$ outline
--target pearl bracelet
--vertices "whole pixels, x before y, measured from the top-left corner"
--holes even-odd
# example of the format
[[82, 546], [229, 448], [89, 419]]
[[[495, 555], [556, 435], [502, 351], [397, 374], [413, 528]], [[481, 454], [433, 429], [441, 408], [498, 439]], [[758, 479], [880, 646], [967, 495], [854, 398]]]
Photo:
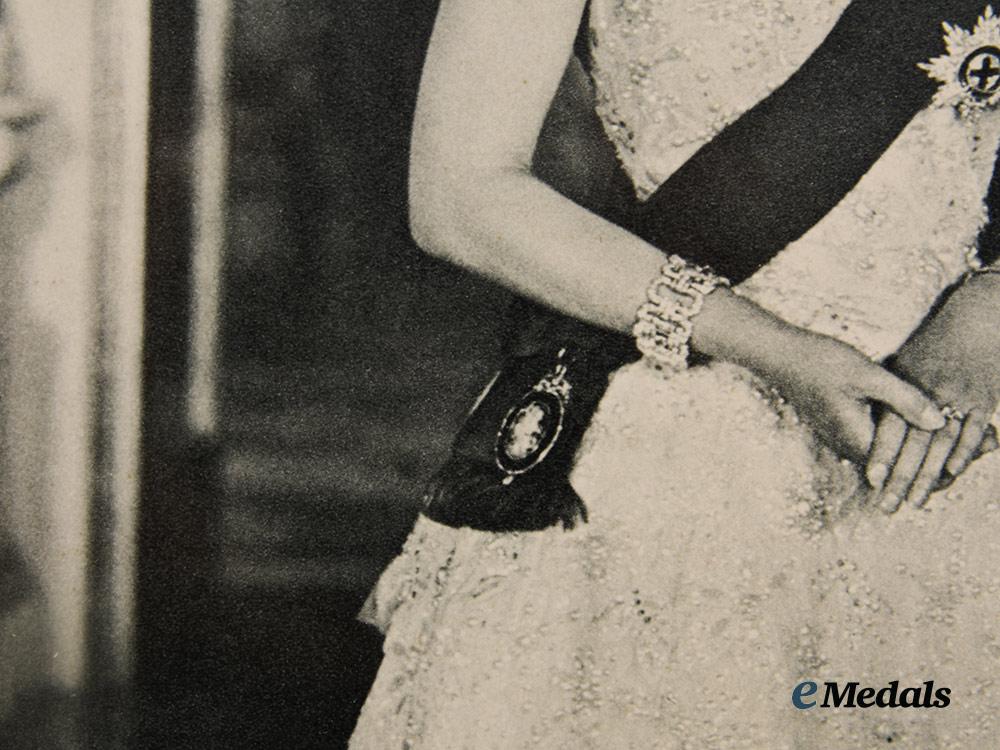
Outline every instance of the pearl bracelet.
[[704, 297], [719, 286], [729, 286], [729, 281], [707, 268], [690, 264], [678, 256], [672, 254], [647, 289], [647, 300], [638, 308], [632, 332], [638, 349], [653, 368], [659, 371], [678, 371], [686, 368], [690, 351], [688, 344], [692, 329], [691, 320], [702, 308]]

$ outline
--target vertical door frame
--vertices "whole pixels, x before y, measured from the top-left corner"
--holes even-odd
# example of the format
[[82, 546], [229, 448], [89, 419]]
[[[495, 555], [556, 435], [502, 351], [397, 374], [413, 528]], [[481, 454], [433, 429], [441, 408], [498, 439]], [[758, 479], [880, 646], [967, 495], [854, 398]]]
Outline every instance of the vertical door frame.
[[152, 67], [143, 386], [136, 671], [140, 689], [148, 693], [163, 694], [212, 683], [212, 654], [205, 652], [221, 624], [215, 588], [219, 524], [217, 502], [220, 445], [217, 430], [217, 359], [228, 141], [225, 95], [230, 0], [152, 0]]

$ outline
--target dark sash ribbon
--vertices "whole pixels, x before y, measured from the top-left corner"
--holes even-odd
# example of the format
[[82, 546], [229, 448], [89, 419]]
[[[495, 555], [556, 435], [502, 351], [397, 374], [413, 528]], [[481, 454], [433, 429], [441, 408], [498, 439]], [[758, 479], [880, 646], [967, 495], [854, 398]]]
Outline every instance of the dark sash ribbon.
[[[983, 0], [946, 2], [903, 0], [854, 0], [810, 58], [784, 84], [734, 122], [680, 167], [644, 204], [636, 201], [588, 100], [584, 108], [555, 103], [535, 157], [535, 173], [565, 195], [598, 214], [630, 230], [661, 249], [710, 266], [736, 283], [748, 278], [788, 244], [802, 236], [845, 197], [935, 93], [935, 83], [916, 65], [942, 53], [942, 20], [971, 27], [984, 8]], [[521, 299], [512, 308], [507, 364], [457, 436], [451, 457], [432, 479], [425, 500], [425, 514], [442, 523], [491, 531], [538, 530], [560, 523], [569, 529], [587, 510], [567, 480], [578, 446], [614, 369], [638, 356], [629, 337], [596, 328]], [[561, 407], [560, 426], [536, 464], [513, 476], [497, 459], [505, 444], [499, 433], [510, 426], [512, 407], [528, 398], [559, 361], [572, 388]], [[991, 239], [1000, 233], [991, 222], [982, 239]], [[1000, 182], [995, 178], [990, 194], [1000, 198]], [[547, 139], [548, 129], [561, 131], [560, 139]], [[552, 429], [552, 417], [537, 429]]]

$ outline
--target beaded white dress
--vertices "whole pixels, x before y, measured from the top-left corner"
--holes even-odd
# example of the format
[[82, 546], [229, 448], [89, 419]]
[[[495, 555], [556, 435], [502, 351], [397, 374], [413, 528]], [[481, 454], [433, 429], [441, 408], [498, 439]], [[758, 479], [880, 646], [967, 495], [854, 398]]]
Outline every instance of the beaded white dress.
[[[446, 527], [422, 517], [374, 592], [378, 624], [385, 630], [385, 659], [351, 740], [354, 750], [477, 748], [995, 748], [1000, 735], [1000, 451], [980, 459], [950, 488], [933, 496], [926, 512], [905, 506], [891, 518], [866, 507], [860, 475], [816, 443], [807, 427], [741, 368], [723, 363], [694, 367], [666, 380], [640, 362], [617, 371], [579, 451], [571, 480], [588, 507], [589, 522], [569, 531], [496, 534]], [[897, 350], [925, 315], [938, 294], [968, 269], [985, 215], [984, 200], [1000, 135], [1000, 111], [963, 116], [941, 99], [918, 114], [870, 172], [826, 218], [740, 287], [741, 292], [794, 324], [841, 339], [878, 360]], [[594, 67], [602, 117], [640, 196], [649, 194], [708, 139], [786, 79], [817, 47], [849, 3], [845, 0], [595, 0], [591, 9]], [[949, 687], [948, 708], [795, 708], [791, 691], [804, 679], [824, 683]]]

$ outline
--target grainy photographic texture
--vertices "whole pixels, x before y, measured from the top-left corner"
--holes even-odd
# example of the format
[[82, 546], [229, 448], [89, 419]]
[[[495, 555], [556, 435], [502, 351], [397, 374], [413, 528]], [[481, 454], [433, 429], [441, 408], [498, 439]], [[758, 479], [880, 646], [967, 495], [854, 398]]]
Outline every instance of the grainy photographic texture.
[[2, 0], [0, 25], [0, 748], [26, 748], [628, 748], [993, 747], [998, 732], [999, 458], [991, 419], [1000, 396], [995, 161], [1000, 135], [1000, 22], [983, 0], [590, 0], [441, 0]]

